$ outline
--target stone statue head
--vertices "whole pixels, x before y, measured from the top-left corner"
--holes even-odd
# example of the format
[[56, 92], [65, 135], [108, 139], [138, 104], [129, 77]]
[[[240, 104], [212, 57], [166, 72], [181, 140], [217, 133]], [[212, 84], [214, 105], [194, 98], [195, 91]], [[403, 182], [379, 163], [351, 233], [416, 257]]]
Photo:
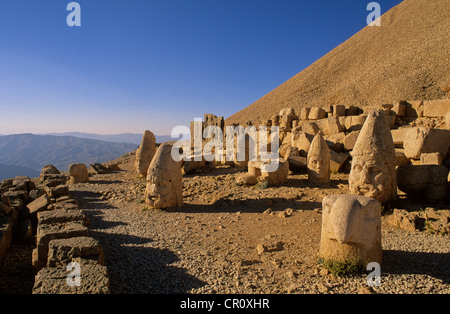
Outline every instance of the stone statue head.
[[181, 166], [180, 162], [174, 161], [171, 155], [172, 143], [163, 143], [158, 149], [149, 167], [147, 174], [147, 184], [145, 192], [145, 201], [151, 208], [158, 209], [177, 207], [181, 207], [183, 202], [182, 189], [182, 179]]
[[322, 204], [323, 210], [321, 244], [321, 251], [320, 256], [328, 258], [344, 260], [352, 257], [356, 257], [363, 261], [374, 262], [381, 262], [381, 207], [379, 202], [374, 199], [363, 196], [353, 195], [331, 195], [324, 198]]
[[307, 157], [308, 179], [315, 183], [326, 183], [330, 182], [330, 162], [331, 156], [329, 148], [325, 141], [323, 136], [320, 131], [314, 138], [309, 148]]
[[386, 118], [382, 110], [373, 110], [368, 116], [359, 135], [352, 152], [352, 165], [349, 177], [349, 186], [351, 194], [361, 195], [377, 199], [380, 203], [389, 203], [395, 201], [397, 196], [396, 163], [397, 163], [392, 135]]

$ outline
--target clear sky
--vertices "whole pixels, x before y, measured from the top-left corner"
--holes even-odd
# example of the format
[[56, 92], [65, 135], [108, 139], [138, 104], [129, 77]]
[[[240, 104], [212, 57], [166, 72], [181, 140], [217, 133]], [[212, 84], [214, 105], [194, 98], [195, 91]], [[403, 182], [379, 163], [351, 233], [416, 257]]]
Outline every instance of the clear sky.
[[[175, 125], [185, 125], [206, 113], [227, 117], [246, 107], [302, 70], [366, 26], [368, 0], [318, 0], [312, 1], [290, 0], [78, 0], [81, 10], [81, 27], [69, 27], [65, 21], [70, 12], [65, 9], [71, 0], [2, 0], [0, 4], [0, 134], [66, 132], [78, 131], [103, 134], [140, 133], [147, 129], [158, 135], [169, 134]], [[382, 15], [402, 0], [380, 0]]]

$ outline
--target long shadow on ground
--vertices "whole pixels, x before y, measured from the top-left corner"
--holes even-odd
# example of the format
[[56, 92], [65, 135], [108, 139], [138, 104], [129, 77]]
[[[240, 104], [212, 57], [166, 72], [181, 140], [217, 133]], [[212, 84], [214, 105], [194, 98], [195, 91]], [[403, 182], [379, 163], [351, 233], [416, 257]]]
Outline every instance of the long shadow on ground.
[[441, 280], [446, 284], [450, 284], [450, 253], [438, 253], [416, 252], [410, 252], [394, 250], [385, 250], [383, 253], [383, 261], [382, 272], [389, 274], [421, 274], [430, 276]]
[[91, 221], [91, 236], [99, 240], [102, 245], [105, 257], [105, 263], [107, 267], [110, 280], [110, 290], [112, 294], [184, 294], [193, 289], [206, 285], [206, 283], [191, 275], [187, 274], [187, 270], [169, 265], [179, 260], [178, 256], [173, 252], [167, 249], [147, 247], [145, 245], [154, 241], [152, 239], [126, 234], [109, 233], [104, 231], [119, 226], [126, 226], [127, 222], [113, 221], [106, 221], [102, 218], [104, 210], [118, 210], [106, 201], [99, 200], [100, 193], [82, 191], [71, 194], [80, 201], [80, 207]]

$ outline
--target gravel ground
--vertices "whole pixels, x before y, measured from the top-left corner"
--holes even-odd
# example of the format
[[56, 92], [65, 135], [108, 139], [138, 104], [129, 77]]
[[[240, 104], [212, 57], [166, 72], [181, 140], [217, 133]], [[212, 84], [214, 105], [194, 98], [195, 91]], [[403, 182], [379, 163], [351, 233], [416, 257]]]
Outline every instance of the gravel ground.
[[[181, 208], [163, 211], [146, 209], [142, 199], [146, 180], [138, 178], [132, 170], [132, 155], [120, 167], [125, 170], [109, 174], [93, 175], [88, 183], [72, 185], [71, 192], [91, 221], [90, 229], [92, 236], [100, 241], [103, 247], [113, 294], [295, 294], [352, 294], [356, 293], [411, 294], [448, 294], [450, 290], [450, 237], [434, 235], [423, 232], [409, 232], [391, 227], [383, 218], [382, 232], [384, 256], [384, 263], [381, 268], [381, 286], [368, 289], [365, 275], [338, 278], [319, 267], [317, 255], [320, 243], [321, 217], [321, 201], [325, 195], [347, 193], [346, 175], [333, 175], [331, 184], [319, 187], [310, 185], [302, 174], [289, 176], [289, 183], [282, 187], [263, 189], [252, 187], [241, 187], [234, 184], [234, 179], [239, 172], [231, 168], [219, 168], [210, 173], [183, 177], [185, 204]], [[30, 293], [34, 278], [31, 271], [31, 245], [14, 245], [0, 272], [0, 293]]]
[[[324, 195], [330, 194], [345, 193], [346, 186], [342, 177], [335, 177], [332, 186], [325, 186], [320, 189], [308, 186], [304, 178], [291, 176], [290, 184], [282, 188], [261, 189], [235, 186], [234, 181], [236, 170], [218, 169], [211, 173], [198, 176], [185, 176], [183, 180], [185, 204], [182, 208], [167, 211], [147, 210], [142, 200], [145, 182], [130, 171], [94, 176], [89, 184], [80, 184], [72, 187], [73, 194], [80, 199], [82, 208], [92, 221], [92, 235], [100, 240], [105, 251], [106, 261], [110, 275], [112, 293], [181, 293], [204, 294], [216, 293], [227, 294], [284, 294], [289, 293], [312, 294], [319, 293], [342, 294], [366, 292], [390, 294], [409, 293], [419, 293], [446, 294], [450, 292], [450, 238], [421, 232], [409, 232], [393, 228], [383, 220], [383, 239], [384, 263], [381, 268], [381, 286], [367, 289], [366, 274], [349, 277], [336, 277], [320, 268], [317, 262], [320, 240], [321, 219], [320, 202]], [[269, 248], [263, 252], [257, 250], [262, 244]], [[302, 193], [298, 193], [298, 185], [302, 185]]]

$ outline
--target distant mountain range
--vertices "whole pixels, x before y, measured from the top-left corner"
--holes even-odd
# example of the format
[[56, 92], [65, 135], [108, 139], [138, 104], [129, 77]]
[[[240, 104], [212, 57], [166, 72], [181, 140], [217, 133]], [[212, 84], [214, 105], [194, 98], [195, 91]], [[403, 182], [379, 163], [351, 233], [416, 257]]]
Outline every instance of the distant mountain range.
[[[111, 142], [120, 143], [129, 143], [133, 144], [140, 145], [143, 135], [144, 134], [129, 133], [125, 133], [110, 135], [102, 135], [93, 133], [75, 132], [66, 132], [64, 133], [54, 133], [42, 134], [42, 135], [65, 136], [71, 136], [81, 138], [91, 139]], [[170, 135], [155, 135], [157, 143], [162, 143], [167, 141], [171, 141], [173, 140]]]
[[[94, 139], [69, 136], [41, 135], [29, 134], [17, 134], [0, 136], [0, 180], [14, 177], [18, 175], [24, 175], [32, 177], [38, 176], [43, 166], [49, 164], [53, 164], [60, 170], [67, 171], [69, 164], [74, 163], [84, 163], [87, 165], [98, 162], [100, 163], [115, 159], [138, 148], [139, 144], [133, 143], [124, 143]], [[116, 140], [121, 138], [118, 134]], [[125, 134], [122, 139], [126, 138]]]

